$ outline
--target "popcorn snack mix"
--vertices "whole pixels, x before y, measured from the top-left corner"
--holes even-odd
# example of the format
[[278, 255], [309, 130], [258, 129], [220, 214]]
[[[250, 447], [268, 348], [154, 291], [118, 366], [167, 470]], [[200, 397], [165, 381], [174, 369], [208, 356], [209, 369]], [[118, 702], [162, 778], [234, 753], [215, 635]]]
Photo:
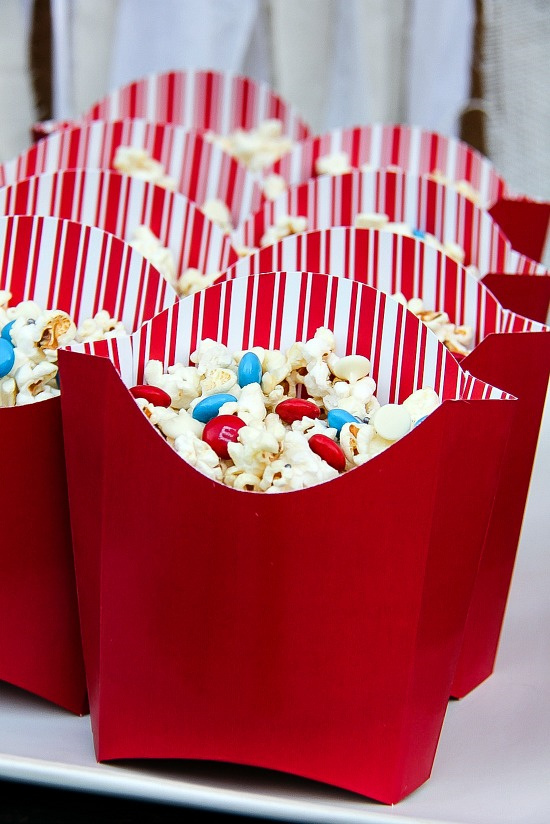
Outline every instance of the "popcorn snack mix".
[[[454, 358], [416, 317], [380, 292], [347, 279], [294, 271], [225, 281], [182, 300], [128, 337], [60, 351], [63, 414], [77, 579], [88, 593], [80, 607], [96, 754], [99, 760], [140, 757], [220, 760], [276, 769], [330, 783], [388, 802], [395, 802], [428, 778], [450, 691], [452, 674], [499, 471], [499, 460], [516, 402], [462, 372]], [[380, 407], [373, 418], [380, 431], [370, 439], [399, 440], [372, 458], [353, 428], [369, 433], [370, 426], [354, 420], [357, 412], [372, 414], [374, 383]], [[428, 406], [417, 402], [431, 385], [442, 402], [421, 423], [399, 438]], [[461, 518], [448, 491], [456, 480], [456, 466], [476, 481], [461, 490]], [[100, 524], [90, 524], [90, 498], [102, 500]], [[308, 527], [299, 543], [287, 538], [306, 517]], [[83, 409], [82, 390], [92, 381], [97, 390]], [[246, 490], [276, 483], [283, 483], [277, 494]], [[219, 481], [223, 461], [233, 487]], [[98, 426], [98, 407], [107, 396], [110, 400]], [[320, 397], [332, 406], [323, 422]], [[354, 468], [343, 472], [341, 451]], [[300, 379], [311, 397], [299, 397]], [[311, 472], [315, 463], [326, 480]]]
[[[25, 689], [80, 715], [88, 710], [72, 550], [59, 390], [57, 383], [57, 360], [60, 347], [78, 338], [86, 348], [101, 339], [109, 347], [123, 323], [128, 332], [178, 298], [154, 268], [118, 238], [94, 228], [55, 218], [21, 216], [0, 218], [0, 246], [4, 263], [0, 273], [0, 434], [5, 482], [2, 487], [3, 503], [10, 515], [4, 519], [0, 555], [0, 679]], [[94, 391], [90, 384], [87, 395]]]
[[[193, 366], [173, 365], [164, 373], [160, 361], [148, 361], [144, 371], [146, 385], [131, 390], [143, 412], [182, 457], [206, 475], [236, 489], [272, 493], [302, 489], [337, 477], [339, 473], [363, 464], [401, 438], [441, 403], [432, 388], [418, 389], [400, 404], [379, 404], [374, 394], [376, 387], [368, 358], [358, 355], [336, 356], [336, 340], [331, 330], [320, 327], [311, 339], [303, 343], [295, 343], [285, 352], [258, 347], [246, 352], [231, 353], [226, 346], [206, 338], [191, 355]], [[152, 386], [164, 391], [160, 401], [150, 395]], [[305, 398], [296, 394], [304, 388]]]
[[46, 400], [60, 395], [57, 362], [58, 347], [67, 345], [74, 340], [78, 342], [91, 342], [126, 333], [123, 324], [110, 317], [106, 310], [99, 310], [93, 318], [85, 319], [78, 330], [70, 315], [60, 310], [43, 310], [35, 301], [24, 301], [15, 306], [8, 306], [12, 294], [0, 290], [0, 407], [19, 406]]

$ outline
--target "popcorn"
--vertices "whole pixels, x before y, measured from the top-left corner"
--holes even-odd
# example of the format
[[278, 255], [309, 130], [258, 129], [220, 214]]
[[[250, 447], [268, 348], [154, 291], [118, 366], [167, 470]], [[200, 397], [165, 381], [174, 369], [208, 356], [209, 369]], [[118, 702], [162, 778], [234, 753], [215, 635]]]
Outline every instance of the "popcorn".
[[270, 174], [263, 179], [262, 187], [264, 196], [269, 200], [274, 200], [287, 189], [287, 184], [285, 180], [281, 175], [275, 174]]
[[224, 231], [228, 233], [233, 230], [230, 211], [226, 204], [221, 200], [217, 198], [212, 198], [205, 202], [201, 209], [208, 219], [219, 226]]
[[186, 407], [200, 395], [200, 376], [198, 370], [193, 367], [185, 367], [181, 364], [176, 364], [168, 369], [168, 374], [163, 374], [162, 363], [156, 360], [150, 360], [145, 367], [144, 376], [146, 383], [161, 388], [170, 395], [173, 408], [178, 410]]
[[477, 205], [480, 205], [480, 193], [466, 180], [453, 181], [447, 178], [440, 170], [436, 169], [425, 175], [426, 177], [436, 182], [453, 188], [460, 194]]
[[260, 487], [263, 491], [272, 492], [281, 492], [301, 489], [336, 478], [340, 474], [310, 449], [306, 437], [301, 433], [292, 430], [286, 433], [283, 443], [283, 450], [280, 458], [270, 463], [264, 471]]
[[220, 272], [205, 274], [195, 268], [188, 268], [179, 276], [177, 272], [174, 257], [170, 249], [163, 246], [159, 238], [146, 226], [140, 225], [134, 231], [130, 244], [134, 248], [141, 254], [157, 269], [180, 296], [187, 296], [203, 289], [213, 284], [220, 276]]
[[[441, 403], [433, 389], [425, 388], [416, 391], [401, 404], [380, 404], [374, 394], [377, 385], [370, 375], [371, 362], [362, 355], [336, 356], [334, 333], [321, 326], [309, 340], [294, 343], [286, 352], [255, 347], [251, 350], [232, 353], [226, 346], [211, 339], [202, 340], [190, 359], [196, 365], [186, 367], [179, 363], [164, 371], [160, 361], [148, 361], [144, 374], [146, 383], [163, 389], [172, 399], [171, 408], [157, 407], [135, 392], [147, 390], [146, 386], [134, 387], [131, 391], [143, 412], [172, 447], [193, 466], [213, 479], [239, 490], [273, 493], [297, 490], [335, 478], [342, 472], [359, 466], [390, 446], [435, 409]], [[244, 356], [253, 353], [261, 367], [254, 380], [239, 387], [239, 366]], [[301, 385], [307, 390], [307, 398], [296, 396]]]
[[93, 318], [85, 320], [79, 328], [76, 335], [77, 342], [91, 342], [110, 338], [127, 333], [123, 324], [110, 316], [106, 310], [100, 310]]
[[[293, 148], [293, 140], [283, 135], [283, 123], [277, 119], [268, 119], [260, 123], [257, 128], [249, 130], [238, 129], [226, 136], [219, 135], [212, 132], [206, 132], [206, 139], [218, 145], [224, 150], [244, 164], [252, 171], [258, 171], [274, 163]], [[268, 184], [268, 188], [278, 192], [281, 185], [279, 181]], [[273, 175], [273, 179], [279, 175]]]
[[268, 227], [266, 231], [260, 240], [260, 246], [263, 247], [271, 245], [285, 237], [307, 231], [308, 227], [307, 219], [301, 216], [295, 217], [288, 215], [284, 215], [278, 218], [275, 225]]
[[347, 173], [352, 171], [349, 155], [344, 152], [335, 152], [318, 158], [315, 163], [315, 170], [318, 175], [326, 174], [334, 176]]
[[206, 288], [211, 285], [221, 276], [221, 272], [216, 272], [208, 274], [204, 274], [195, 268], [188, 268], [183, 273], [176, 281], [175, 286], [177, 293], [181, 296], [185, 296], [193, 294]]
[[451, 322], [447, 313], [424, 309], [423, 301], [419, 298], [413, 298], [408, 301], [400, 292], [391, 296], [412, 312], [430, 328], [442, 343], [452, 352], [456, 354], [467, 355], [471, 350], [474, 340], [474, 333], [472, 328], [464, 325], [458, 326]]
[[168, 283], [174, 287], [178, 279], [174, 257], [169, 248], [163, 246], [159, 238], [146, 226], [140, 225], [134, 231], [128, 244], [134, 248], [141, 254], [161, 273]]
[[358, 213], [355, 218], [354, 223], [354, 227], [362, 229], [380, 229], [385, 227], [389, 222], [389, 216], [383, 213]]
[[174, 443], [175, 450], [189, 463], [199, 471], [215, 480], [220, 481], [223, 479], [223, 473], [219, 458], [210, 446], [189, 430], [177, 436]]
[[68, 345], [73, 341], [97, 340], [125, 332], [122, 324], [111, 318], [107, 312], [100, 312], [92, 319], [86, 320], [78, 331], [71, 317], [63, 310], [44, 310], [33, 300], [22, 301], [17, 306], [8, 306], [12, 294], [2, 289], [0, 293], [0, 331], [9, 325], [9, 331], [3, 333], [3, 346], [12, 352], [0, 375], [0, 407], [13, 407], [43, 401], [60, 394], [57, 378], [57, 354], [59, 347]]
[[145, 181], [154, 183], [164, 188], [175, 191], [177, 187], [175, 180], [167, 175], [162, 164], [151, 157], [145, 149], [131, 146], [118, 146], [113, 161], [113, 166], [116, 170]]

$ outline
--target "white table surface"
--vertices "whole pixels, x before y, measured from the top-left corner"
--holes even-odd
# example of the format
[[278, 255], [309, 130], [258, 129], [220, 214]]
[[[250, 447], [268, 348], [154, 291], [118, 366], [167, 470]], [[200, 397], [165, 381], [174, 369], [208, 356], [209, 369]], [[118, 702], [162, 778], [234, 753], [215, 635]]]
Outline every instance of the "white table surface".
[[550, 815], [550, 404], [548, 397], [517, 561], [494, 675], [464, 700], [450, 702], [430, 781], [398, 805], [387, 807], [320, 784], [265, 771], [223, 765], [183, 762], [127, 763], [123, 765], [98, 765], [94, 757], [89, 719], [75, 717], [9, 685], [0, 683], [0, 778], [130, 797], [292, 821], [329, 822], [376, 822], [380, 824], [436, 822], [458, 824], [549, 824]]

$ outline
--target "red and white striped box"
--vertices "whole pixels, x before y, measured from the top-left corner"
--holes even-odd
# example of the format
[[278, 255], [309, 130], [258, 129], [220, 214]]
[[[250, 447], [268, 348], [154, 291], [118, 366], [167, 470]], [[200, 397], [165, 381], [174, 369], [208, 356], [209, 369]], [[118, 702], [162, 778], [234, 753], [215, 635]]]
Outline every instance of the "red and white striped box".
[[[153, 122], [174, 124], [194, 129], [212, 130], [220, 134], [226, 134], [238, 128], [247, 129], [255, 128], [264, 120], [274, 118], [281, 120], [284, 134], [296, 140], [302, 140], [309, 136], [310, 130], [293, 106], [274, 93], [266, 84], [256, 82], [248, 77], [213, 71], [191, 69], [151, 74], [115, 90], [92, 106], [80, 119], [84, 121], [94, 120], [143, 119]], [[71, 123], [46, 121], [34, 125], [33, 132], [36, 139], [46, 136], [57, 128], [64, 128]]]
[[[234, 233], [235, 243], [258, 247], [266, 229], [275, 224], [276, 219], [285, 215], [306, 216], [310, 230], [354, 224], [355, 216], [361, 212], [385, 213], [391, 221], [404, 222], [415, 228], [431, 233], [441, 241], [455, 241], [465, 252], [465, 265], [474, 264], [483, 277], [483, 281], [504, 307], [541, 322], [546, 322], [550, 299], [550, 278], [545, 267], [513, 250], [511, 244], [491, 215], [452, 188], [425, 177], [397, 170], [375, 169], [365, 172], [355, 170], [347, 174], [332, 176], [323, 175], [292, 186], [274, 201], [268, 201]], [[505, 277], [510, 274], [539, 275], [537, 281]]]
[[428, 309], [447, 312], [453, 322], [473, 327], [475, 347], [461, 364], [473, 374], [489, 383], [503, 387], [519, 399], [516, 420], [504, 457], [505, 470], [499, 484], [479, 570], [467, 631], [452, 694], [460, 698], [490, 675], [493, 668], [527, 496], [550, 371], [550, 338], [547, 327], [503, 309], [491, 293], [459, 264], [419, 240], [381, 231], [339, 227], [291, 236], [240, 261], [225, 274], [227, 278], [290, 268], [329, 273], [358, 280], [391, 294], [402, 292], [406, 298], [420, 297]]
[[479, 195], [479, 205], [489, 210], [512, 244], [513, 248], [534, 260], [542, 259], [550, 217], [550, 203], [537, 201], [511, 193], [506, 183], [488, 159], [460, 140], [414, 126], [374, 124], [369, 126], [333, 130], [329, 133], [304, 140], [265, 173], [275, 172], [282, 175], [289, 184], [301, 183], [316, 175], [315, 163], [319, 157], [336, 152], [347, 152], [352, 168], [358, 168], [365, 164], [377, 168], [397, 167], [416, 175], [424, 175], [439, 172], [451, 182], [467, 181]]
[[196, 268], [205, 274], [225, 270], [239, 259], [232, 245], [229, 236], [209, 220], [197, 206], [183, 195], [126, 175], [97, 169], [71, 169], [59, 172], [47, 173], [22, 180], [0, 189], [0, 215], [31, 214], [63, 218], [98, 227], [130, 242], [138, 226], [146, 225], [173, 254], [177, 272], [181, 273], [189, 267]]
[[[59, 353], [63, 371], [63, 415], [78, 586], [88, 590], [82, 623], [96, 754], [99, 760], [126, 758], [188, 758], [227, 761], [277, 769], [332, 784], [393, 804], [428, 779], [446, 707], [490, 501], [516, 401], [462, 371], [450, 354], [416, 317], [380, 292], [350, 280], [316, 274], [285, 272], [238, 279], [211, 287], [159, 315], [130, 338]], [[147, 359], [186, 363], [200, 338], [211, 337], [239, 350], [257, 345], [280, 348], [310, 337], [322, 324], [335, 330], [339, 354], [360, 352], [370, 357], [381, 401], [401, 400], [422, 385], [434, 385], [444, 402], [422, 425], [378, 457], [330, 482], [296, 492], [272, 495], [242, 492], [211, 480], [186, 463], [151, 426], [126, 388], [142, 380]], [[93, 536], [76, 514], [85, 510], [90, 482], [102, 490], [101, 527]], [[476, 478], [462, 495], [471, 522], [456, 513], [456, 472], [473, 472]], [[91, 380], [97, 388], [96, 402], [82, 404], [82, 392]], [[98, 407], [105, 412], [98, 427]]]
[[[35, 404], [0, 409], [0, 431], [5, 479], [2, 489], [5, 514], [0, 555], [0, 678], [82, 715], [87, 706], [74, 573], [59, 397]], [[11, 305], [30, 298], [45, 308], [58, 308], [67, 311], [78, 323], [103, 308], [124, 323], [129, 332], [138, 328], [145, 320], [176, 301], [176, 296], [159, 274], [140, 255], [117, 238], [98, 229], [52, 218], [24, 216], [0, 218], [0, 288], [12, 293]], [[96, 388], [88, 386], [88, 397]]]
[[114, 157], [118, 146], [130, 146], [146, 149], [151, 157], [163, 164], [167, 175], [175, 180], [177, 190], [201, 207], [207, 199], [218, 198], [228, 205], [235, 226], [259, 208], [261, 199], [261, 188], [256, 175], [198, 132], [188, 130], [180, 126], [151, 123], [141, 120], [120, 120], [111, 122], [98, 121], [53, 133], [33, 146], [17, 157], [0, 167], [0, 184], [7, 185], [34, 175], [78, 168], [113, 169]]

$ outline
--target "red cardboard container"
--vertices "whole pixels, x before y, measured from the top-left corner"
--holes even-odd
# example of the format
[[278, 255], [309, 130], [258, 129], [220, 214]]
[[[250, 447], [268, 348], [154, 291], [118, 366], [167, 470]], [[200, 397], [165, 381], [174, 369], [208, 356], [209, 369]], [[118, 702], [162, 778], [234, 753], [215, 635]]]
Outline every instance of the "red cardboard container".
[[0, 214], [36, 214], [74, 220], [81, 223], [95, 226], [130, 241], [137, 226], [144, 224], [172, 251], [178, 273], [189, 267], [197, 268], [204, 273], [222, 271], [239, 259], [237, 253], [231, 245], [230, 238], [217, 225], [213, 224], [195, 204], [182, 195], [127, 175], [95, 169], [72, 169], [60, 172], [47, 173], [22, 180], [0, 189]]
[[[118, 88], [96, 103], [82, 116], [81, 120], [110, 120], [142, 118], [146, 120], [183, 126], [187, 128], [212, 130], [220, 134], [226, 134], [238, 128], [249, 129], [256, 127], [265, 119], [277, 118], [283, 122], [283, 133], [298, 141], [309, 136], [310, 130], [292, 106], [277, 95], [266, 85], [246, 77], [208, 70], [190, 70], [174, 71], [152, 74]], [[71, 123], [66, 121], [60, 122], [45, 121], [34, 125], [33, 130], [36, 139], [46, 136], [56, 128], [64, 128]]]
[[[377, 291], [347, 279], [300, 273], [275, 273], [223, 283], [185, 299], [110, 349], [100, 343], [61, 353], [63, 418], [76, 566], [95, 746], [98, 760], [125, 758], [186, 758], [228, 761], [281, 770], [329, 783], [393, 804], [428, 779], [446, 707], [490, 501], [516, 402], [464, 372], [441, 344], [413, 315]], [[334, 328], [341, 353], [360, 352], [370, 355], [381, 401], [402, 399], [421, 385], [434, 385], [446, 401], [420, 426], [382, 455], [333, 481], [297, 492], [271, 495], [236, 491], [197, 473], [154, 431], [126, 388], [142, 380], [144, 363], [150, 358], [186, 363], [200, 338], [213, 337], [241, 350], [256, 344], [280, 348], [312, 335], [320, 324]], [[464, 505], [474, 518], [467, 528], [456, 516], [456, 498], [447, 494], [459, 464], [476, 470], [476, 482], [464, 490]], [[97, 486], [101, 501], [100, 525], [90, 534], [86, 508], [90, 485]], [[82, 393], [91, 380], [96, 389], [83, 409]]]
[[348, 152], [351, 167], [358, 168], [365, 163], [377, 169], [395, 166], [416, 175], [424, 175], [439, 171], [449, 180], [455, 182], [466, 180], [479, 194], [478, 206], [490, 208], [494, 219], [499, 223], [517, 251], [535, 260], [542, 260], [550, 215], [550, 204], [513, 195], [490, 161], [471, 147], [460, 140], [414, 126], [373, 124], [369, 126], [333, 130], [329, 133], [304, 140], [266, 172], [276, 171], [292, 184], [303, 182], [316, 175], [315, 162], [321, 156], [338, 151]]
[[[0, 678], [80, 714], [87, 710], [86, 690], [75, 587], [59, 397], [31, 405], [0, 409], [0, 427], [5, 482], [2, 487], [3, 503], [9, 516], [4, 519], [0, 558]], [[123, 321], [129, 331], [137, 328], [142, 322], [177, 299], [157, 271], [121, 240], [100, 230], [48, 217], [0, 217], [0, 247], [1, 251], [0, 288], [12, 292], [12, 306], [24, 299], [35, 299], [41, 306], [64, 309], [78, 322], [104, 308]]]
[[490, 675], [494, 668], [497, 646], [519, 538], [550, 372], [550, 338], [547, 327], [503, 309], [489, 291], [456, 262], [418, 240], [381, 231], [346, 228], [334, 228], [288, 237], [241, 260], [227, 272], [227, 278], [288, 268], [325, 272], [365, 282], [390, 294], [401, 291], [407, 298], [421, 297], [427, 308], [446, 311], [455, 323], [470, 325], [475, 331], [475, 349], [462, 362], [462, 366], [477, 377], [504, 388], [518, 398], [518, 413], [506, 450], [503, 473], [497, 489], [493, 513], [486, 538], [471, 608], [471, 630], [466, 634], [452, 694], [460, 698]]
[[[465, 250], [465, 265], [474, 264], [483, 277], [483, 281], [504, 307], [541, 322], [546, 322], [550, 296], [550, 279], [546, 268], [513, 250], [511, 243], [490, 215], [453, 189], [428, 178], [407, 173], [401, 170], [375, 169], [365, 172], [356, 171], [336, 176], [323, 175], [292, 186], [274, 201], [266, 201], [261, 209], [233, 233], [237, 243], [258, 247], [265, 230], [283, 215], [302, 216], [307, 219], [309, 231], [353, 224], [358, 212], [375, 212], [388, 214], [390, 221], [403, 222], [434, 235], [442, 242], [453, 241]], [[541, 276], [534, 282], [504, 277], [504, 273]]]
[[224, 201], [230, 210], [234, 226], [238, 224], [253, 211], [258, 210], [261, 199], [261, 188], [257, 178], [242, 164], [197, 132], [188, 130], [183, 127], [136, 120], [119, 120], [110, 122], [97, 121], [56, 132], [32, 146], [16, 158], [0, 166], [0, 185], [7, 185], [34, 175], [78, 168], [113, 169], [113, 160], [118, 146], [132, 146], [146, 149], [150, 156], [162, 163], [168, 175], [176, 181], [176, 190], [201, 207], [207, 199], [218, 198]]

